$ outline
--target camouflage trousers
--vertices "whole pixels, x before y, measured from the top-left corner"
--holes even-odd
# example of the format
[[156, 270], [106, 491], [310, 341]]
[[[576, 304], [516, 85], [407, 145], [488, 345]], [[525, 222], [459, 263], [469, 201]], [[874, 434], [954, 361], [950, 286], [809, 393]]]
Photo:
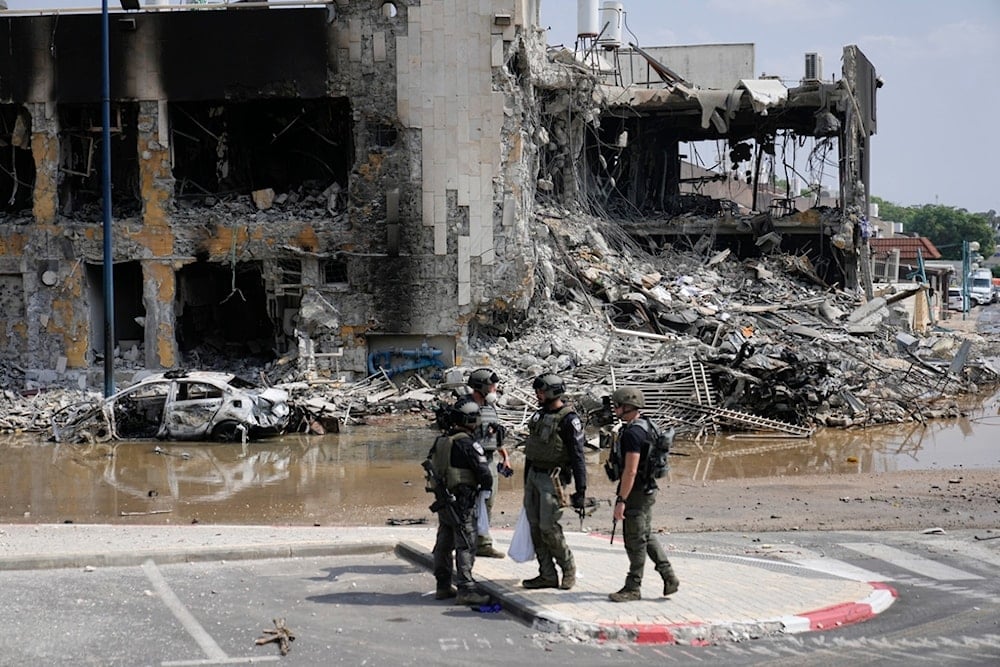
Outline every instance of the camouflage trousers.
[[[494, 499], [498, 492], [499, 488], [498, 474], [491, 452], [486, 455], [493, 480], [492, 492], [485, 502], [487, 514], [487, 522], [491, 522]], [[493, 539], [490, 532], [478, 534], [477, 544], [478, 548], [490, 548], [493, 544]]]
[[652, 508], [655, 503], [656, 491], [646, 495], [642, 485], [637, 484], [626, 500], [623, 527], [623, 533], [625, 548], [629, 561], [629, 569], [626, 579], [625, 588], [629, 590], [640, 590], [647, 556], [654, 564], [656, 570], [665, 581], [673, 575], [673, 571], [664, 549], [658, 539], [651, 536], [651, 522]]
[[560, 522], [562, 511], [553, 482], [548, 471], [532, 469], [526, 475], [523, 504], [531, 530], [531, 534], [539, 567], [539, 576], [552, 580], [558, 580], [557, 563], [564, 573], [575, 572], [574, 558], [566, 542]]
[[474, 588], [472, 573], [475, 558], [476, 528], [475, 512], [471, 508], [460, 512], [458, 524], [444, 511], [438, 512], [438, 527], [435, 544], [433, 549], [434, 575], [439, 589], [446, 589], [454, 582], [458, 588], [468, 590]]

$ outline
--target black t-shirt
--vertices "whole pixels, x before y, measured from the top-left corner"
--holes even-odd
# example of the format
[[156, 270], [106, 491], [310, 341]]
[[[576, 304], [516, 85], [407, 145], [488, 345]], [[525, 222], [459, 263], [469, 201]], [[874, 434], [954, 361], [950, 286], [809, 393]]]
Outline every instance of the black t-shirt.
[[624, 465], [624, 459], [626, 454], [632, 452], [642, 454], [643, 446], [647, 437], [646, 432], [643, 428], [636, 423], [638, 419], [625, 426], [620, 437], [620, 449], [622, 456], [622, 462]]

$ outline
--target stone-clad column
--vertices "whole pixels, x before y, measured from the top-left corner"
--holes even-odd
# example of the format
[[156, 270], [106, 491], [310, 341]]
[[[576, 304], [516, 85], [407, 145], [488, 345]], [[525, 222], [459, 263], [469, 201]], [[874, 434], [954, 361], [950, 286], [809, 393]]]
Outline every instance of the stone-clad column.
[[176, 335], [176, 319], [174, 311], [176, 288], [175, 262], [174, 258], [175, 232], [171, 225], [169, 206], [174, 194], [174, 181], [170, 165], [166, 101], [141, 101], [139, 105], [137, 147], [141, 193], [143, 202], [142, 223], [137, 240], [148, 249], [149, 259], [142, 262], [143, 274], [143, 303], [146, 311], [144, 337], [145, 363], [148, 368], [172, 368], [177, 366], [179, 359]]
[[33, 196], [33, 212], [37, 224], [51, 224], [55, 222], [58, 205], [59, 143], [58, 132], [58, 119], [52, 104], [53, 113], [49, 117], [46, 113], [47, 107], [45, 103], [30, 104], [31, 120], [31, 148], [35, 166], [35, 182]]

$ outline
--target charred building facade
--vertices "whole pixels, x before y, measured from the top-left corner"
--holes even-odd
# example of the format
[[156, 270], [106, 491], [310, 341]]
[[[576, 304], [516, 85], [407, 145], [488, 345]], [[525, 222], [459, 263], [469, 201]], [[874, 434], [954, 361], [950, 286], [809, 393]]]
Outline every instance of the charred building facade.
[[680, 143], [697, 139], [722, 139], [752, 164], [786, 132], [839, 138], [840, 198], [833, 224], [806, 211], [775, 211], [751, 202], [767, 219], [744, 225], [720, 206], [702, 211], [714, 241], [763, 251], [758, 239], [780, 228], [785, 213], [800, 216], [788, 228], [811, 230], [805, 244], [824, 257], [837, 252], [835, 282], [854, 286], [864, 239], [860, 223], [867, 208], [868, 137], [874, 133], [874, 71], [857, 49], [847, 47], [842, 82], [810, 82], [766, 103], [767, 85], [753, 79], [725, 91], [701, 89], [648, 52], [631, 54], [657, 74], [656, 84], [623, 79], [620, 63], [611, 78], [581, 58], [548, 54], [538, 22], [539, 0], [337, 0], [283, 7], [255, 4], [150, 6], [110, 15], [110, 144], [102, 142], [101, 16], [93, 13], [0, 13], [0, 262], [0, 359], [26, 371], [30, 382], [98, 386], [104, 346], [102, 160], [111, 155], [114, 341], [117, 353], [149, 370], [196, 364], [203, 349], [233, 359], [288, 359], [309, 376], [358, 378], [382, 368], [447, 367], [463, 360], [472, 323], [493, 322], [496, 332], [529, 315], [542, 261], [533, 210], [538, 198], [646, 221], [630, 229], [656, 239], [707, 232], [675, 223], [685, 204], [684, 183], [704, 177], [683, 171]]
[[0, 64], [0, 288], [3, 338], [0, 354], [24, 368], [84, 374], [104, 352], [101, 169], [103, 150], [112, 152], [115, 345], [150, 368], [172, 368], [203, 345], [234, 358], [300, 353], [299, 362], [355, 376], [367, 373], [373, 354], [388, 349], [415, 356], [430, 348], [450, 367], [460, 350], [464, 327], [479, 302], [518, 302], [521, 281], [495, 278], [497, 253], [517, 257], [525, 237], [522, 219], [533, 192], [521, 187], [520, 112], [512, 107], [525, 15], [536, 11], [522, 2], [338, 1], [308, 7], [200, 6], [150, 7], [110, 16], [111, 143], [102, 146], [100, 14], [0, 16], [0, 36], [6, 49]]

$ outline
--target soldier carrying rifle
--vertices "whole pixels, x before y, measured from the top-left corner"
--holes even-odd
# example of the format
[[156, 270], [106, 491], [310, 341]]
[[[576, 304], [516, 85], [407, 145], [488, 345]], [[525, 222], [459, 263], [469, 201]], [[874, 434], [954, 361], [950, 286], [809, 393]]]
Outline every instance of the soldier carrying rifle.
[[[525, 471], [524, 506], [539, 567], [539, 575], [522, 581], [522, 586], [529, 589], [558, 588], [565, 590], [572, 589], [576, 582], [576, 570], [574, 557], [566, 542], [560, 522], [563, 507], [568, 504], [578, 511], [584, 510], [587, 481], [582, 421], [572, 407], [562, 400], [566, 387], [562, 378], [552, 373], [546, 373], [534, 379], [533, 386], [540, 407], [529, 420], [529, 434], [525, 446]], [[567, 500], [564, 487], [574, 481], [576, 491]], [[557, 565], [563, 572], [560, 580]]]
[[480, 422], [479, 406], [473, 401], [465, 401], [453, 407], [450, 414], [451, 430], [436, 439], [423, 465], [427, 475], [427, 490], [435, 493], [435, 501], [430, 510], [437, 512], [439, 521], [435, 545], [433, 550], [436, 591], [435, 598], [441, 600], [455, 598], [458, 604], [476, 606], [487, 604], [490, 596], [478, 593], [472, 575], [476, 546], [476, 499], [481, 491], [492, 493], [493, 480], [483, 448], [471, 435]]

